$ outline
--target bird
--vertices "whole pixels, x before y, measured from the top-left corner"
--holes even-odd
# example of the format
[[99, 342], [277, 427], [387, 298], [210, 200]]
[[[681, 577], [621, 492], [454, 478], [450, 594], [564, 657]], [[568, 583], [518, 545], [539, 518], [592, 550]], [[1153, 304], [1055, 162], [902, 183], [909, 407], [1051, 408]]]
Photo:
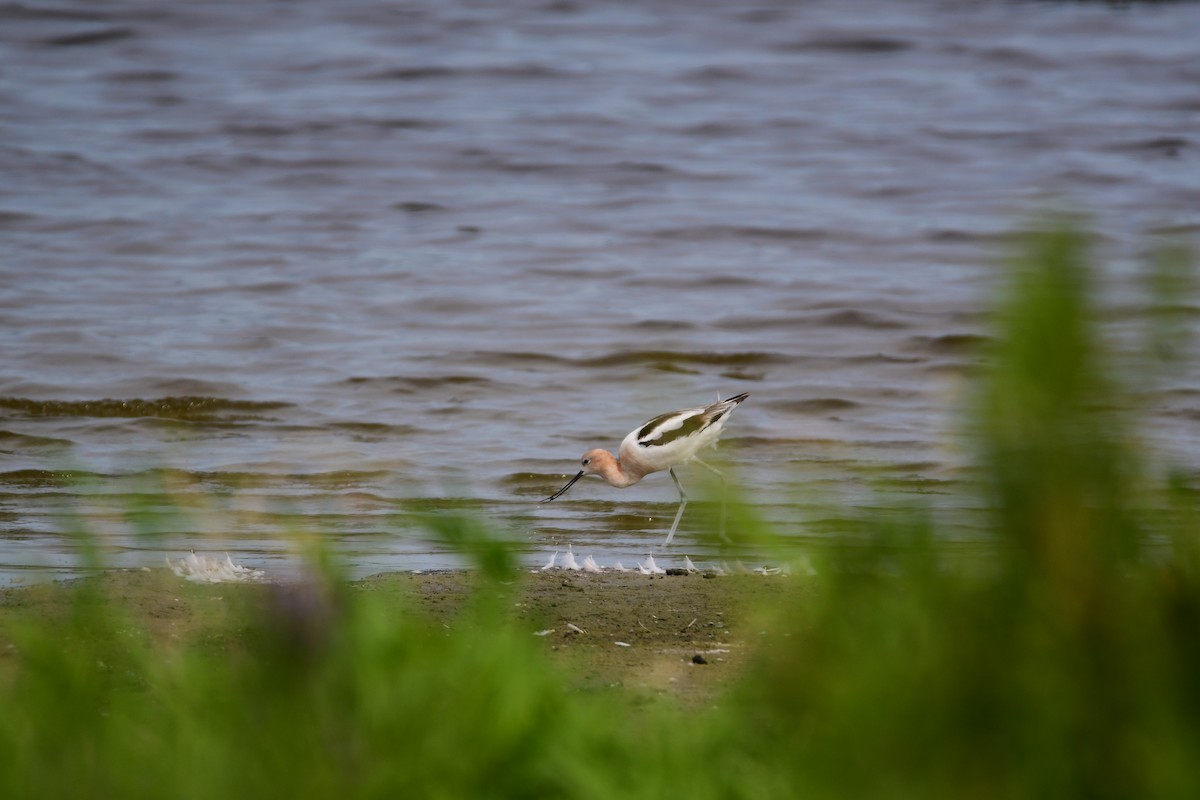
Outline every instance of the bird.
[[[540, 502], [548, 503], [560, 497], [585, 475], [597, 475], [614, 487], [623, 488], [633, 485], [650, 473], [667, 470], [679, 491], [680, 503], [664, 545], [671, 543], [689, 499], [674, 471], [675, 466], [694, 461], [717, 475], [724, 486], [725, 474], [697, 458], [696, 453], [703, 448], [715, 444], [729, 415], [750, 394], [742, 393], [710, 405], [673, 411], [655, 417], [628, 434], [621, 443], [616, 456], [604, 449], [592, 449], [584, 453], [580, 461], [581, 469], [559, 490]], [[724, 536], [724, 506], [722, 512], [722, 536]]]

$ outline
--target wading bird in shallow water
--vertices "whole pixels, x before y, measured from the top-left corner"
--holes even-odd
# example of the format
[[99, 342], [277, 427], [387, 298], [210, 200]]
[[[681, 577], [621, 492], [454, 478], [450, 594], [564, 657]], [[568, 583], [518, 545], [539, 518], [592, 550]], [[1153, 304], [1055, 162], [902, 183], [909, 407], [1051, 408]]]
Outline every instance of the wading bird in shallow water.
[[[614, 487], [622, 488], [635, 484], [648, 474], [667, 469], [680, 494], [680, 504], [664, 544], [670, 544], [689, 500], [672, 467], [694, 461], [717, 475], [724, 485], [725, 474], [695, 457], [702, 448], [715, 444], [731, 411], [749, 396], [747, 392], [707, 406], [668, 412], [650, 420], [626, 436], [621, 444], [616, 457], [604, 449], [589, 450], [582, 457], [580, 471], [559, 490], [541, 502], [548, 503], [561, 496], [582, 477], [591, 474], [598, 475]], [[722, 508], [722, 536], [724, 536], [724, 508]]]

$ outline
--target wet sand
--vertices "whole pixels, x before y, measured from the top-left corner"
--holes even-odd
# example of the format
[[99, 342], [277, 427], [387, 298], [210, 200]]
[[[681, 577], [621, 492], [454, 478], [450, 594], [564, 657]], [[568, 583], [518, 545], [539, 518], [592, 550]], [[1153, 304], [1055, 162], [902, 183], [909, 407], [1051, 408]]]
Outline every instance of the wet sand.
[[[586, 574], [557, 571], [522, 574], [516, 582], [488, 591], [508, 593], [514, 625], [526, 629], [579, 691], [609, 692], [634, 704], [673, 698], [687, 708], [717, 703], [721, 691], [740, 673], [757, 641], [786, 634], [779, 621], [772, 622], [765, 609], [778, 608], [782, 599], [807, 591], [808, 583], [800, 578], [754, 574], [717, 576], [698, 574], [649, 576], [627, 573]], [[213, 647], [238, 648], [239, 631], [247, 630], [241, 618], [273, 588], [264, 584], [192, 584], [165, 570], [120, 570], [81, 580], [98, 582], [105, 595], [128, 614], [130, 624], [141, 628], [166, 652], [197, 641]], [[459, 613], [478, 584], [472, 574], [461, 570], [424, 573], [386, 573], [348, 584], [351, 592], [371, 592], [394, 604], [397, 614], [418, 613], [450, 631], [473, 624]], [[58, 620], [69, 612], [70, 582], [0, 590], [0, 667], [14, 655], [10, 630], [25, 620]]]
[[[756, 639], [767, 635], [765, 609], [776, 606], [780, 597], [801, 590], [801, 581], [789, 577], [752, 574], [706, 577], [700, 574], [648, 576], [628, 573], [538, 573], [523, 576], [513, 605], [516, 620], [541, 638], [552, 661], [561, 664], [583, 690], [621, 689], [634, 703], [668, 695], [688, 704], [710, 703], [742, 668]], [[447, 572], [425, 575], [395, 574], [369, 579], [357, 585], [365, 587], [399, 587], [419, 599], [423, 609], [446, 624], [453, 625], [454, 606], [466, 596], [469, 577], [463, 572]], [[705, 663], [695, 663], [698, 655]]]

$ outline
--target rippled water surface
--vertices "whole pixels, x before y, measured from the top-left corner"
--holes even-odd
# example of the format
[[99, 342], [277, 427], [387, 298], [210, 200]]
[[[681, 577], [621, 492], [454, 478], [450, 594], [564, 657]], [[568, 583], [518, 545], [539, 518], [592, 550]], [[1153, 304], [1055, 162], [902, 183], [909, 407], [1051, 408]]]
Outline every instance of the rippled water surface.
[[[553, 505], [538, 506], [593, 446], [615, 447], [629, 430], [656, 414], [748, 390], [715, 456], [761, 513], [801, 544], [829, 536], [828, 509], [869, 505], [880, 481], [950, 505], [966, 459], [952, 436], [993, 283], [1013, 230], [1053, 203], [1089, 213], [1112, 278], [1114, 308], [1136, 318], [1133, 273], [1156, 234], [1200, 231], [1200, 3], [814, 2], [780, 5], [653, 3], [150, 3], [68, 1], [0, 4], [0, 581], [71, 571], [74, 529], [102, 533], [117, 565], [153, 565], [192, 546], [275, 572], [289, 570], [304, 535], [332, 540], [356, 573], [457, 564], [420, 524], [418, 514], [468, 504], [522, 542], [532, 562], [571, 542], [577, 554], [627, 562], [661, 544], [677, 495], [665, 474], [623, 491], [586, 481]], [[1175, 459], [1196, 466], [1200, 381], [1186, 370], [1147, 400], [1154, 438]], [[685, 517], [671, 557], [720, 558], [699, 536], [703, 508]], [[684, 467], [680, 478], [703, 496], [704, 470]]]

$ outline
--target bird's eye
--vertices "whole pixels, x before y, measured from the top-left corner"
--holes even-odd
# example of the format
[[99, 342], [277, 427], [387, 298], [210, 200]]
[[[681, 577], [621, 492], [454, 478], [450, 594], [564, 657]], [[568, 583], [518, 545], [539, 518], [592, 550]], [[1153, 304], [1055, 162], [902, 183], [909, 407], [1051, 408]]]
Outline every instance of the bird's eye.
[[590, 459], [589, 458], [585, 458], [581, 460], [581, 465], [584, 466], [588, 465], [590, 463]]

